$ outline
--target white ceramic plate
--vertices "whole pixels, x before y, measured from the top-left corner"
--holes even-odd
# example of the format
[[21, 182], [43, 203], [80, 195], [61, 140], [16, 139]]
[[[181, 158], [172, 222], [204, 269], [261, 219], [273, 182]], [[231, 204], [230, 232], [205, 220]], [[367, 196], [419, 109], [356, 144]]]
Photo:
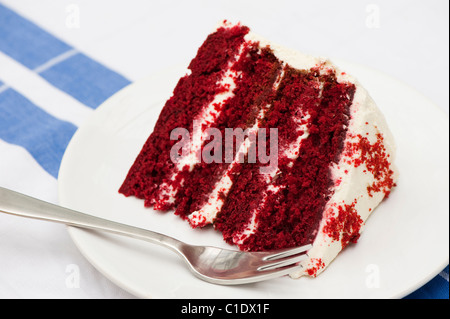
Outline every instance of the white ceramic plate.
[[[398, 144], [397, 164], [400, 171], [398, 186], [387, 201], [383, 202], [370, 218], [358, 243], [344, 250], [324, 273], [315, 279], [303, 278], [296, 280], [281, 278], [261, 283], [242, 286], [219, 286], [206, 283], [192, 276], [179, 257], [167, 249], [134, 239], [73, 228], [69, 228], [71, 237], [85, 257], [103, 274], [118, 285], [138, 297], [153, 298], [401, 298], [412, 292], [434, 277], [448, 264], [449, 244], [449, 118], [427, 99], [409, 87], [381, 73], [353, 64], [338, 62], [339, 66], [358, 78], [368, 90], [384, 113]], [[112, 220], [154, 230], [194, 244], [203, 244], [227, 247], [220, 234], [210, 229], [194, 230], [183, 220], [171, 213], [161, 213], [143, 207], [143, 202], [134, 198], [126, 198], [117, 192], [140, 149], [152, 130], [161, 109], [183, 72], [181, 68], [175, 68], [133, 84], [114, 95], [95, 111], [91, 119], [77, 131], [64, 156], [59, 175], [59, 193], [61, 205]]]

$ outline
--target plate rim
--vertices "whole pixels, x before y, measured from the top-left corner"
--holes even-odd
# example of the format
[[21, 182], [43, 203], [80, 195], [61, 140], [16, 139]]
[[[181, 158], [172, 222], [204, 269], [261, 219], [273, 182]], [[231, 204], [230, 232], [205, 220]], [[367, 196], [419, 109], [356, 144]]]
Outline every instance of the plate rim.
[[[153, 74], [131, 83], [111, 96], [101, 104], [77, 130], [70, 141], [63, 156], [61, 163], [60, 170], [58, 174], [58, 200], [61, 204], [61, 199], [64, 198], [62, 184], [60, 181], [60, 176], [63, 176], [68, 157], [74, 144], [77, 140], [81, 130], [90, 122], [91, 122], [98, 112], [108, 106], [111, 100], [114, 100], [121, 96], [126, 94], [130, 90], [141, 83], [157, 76], [157, 74]], [[149, 296], [134, 287], [125, 284], [120, 279], [113, 276], [106, 271], [95, 259], [90, 256], [89, 252], [81, 245], [78, 237], [81, 231], [86, 231], [72, 226], [66, 226], [71, 239], [84, 257], [98, 271], [109, 280], [119, 287], [140, 298], [148, 298]], [[354, 65], [376, 73], [383, 77], [387, 77], [419, 95], [437, 110], [443, 114], [448, 122], [448, 114], [432, 100], [410, 85], [382, 71], [357, 63], [345, 61], [341, 59], [332, 59], [333, 62], [337, 61], [336, 65], [343, 64]], [[439, 270], [438, 268], [432, 273], [418, 281], [415, 285], [398, 292], [389, 298], [403, 298], [420, 288], [440, 273], [449, 263], [448, 253], [446, 259], [442, 261], [442, 268]], [[178, 65], [170, 68], [171, 69], [178, 68]], [[164, 70], [160, 72], [166, 72]]]

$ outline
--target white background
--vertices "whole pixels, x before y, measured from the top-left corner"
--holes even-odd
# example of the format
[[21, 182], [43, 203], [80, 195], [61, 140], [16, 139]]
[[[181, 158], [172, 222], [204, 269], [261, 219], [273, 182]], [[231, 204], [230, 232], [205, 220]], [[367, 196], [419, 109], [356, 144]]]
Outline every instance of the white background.
[[[308, 53], [360, 63], [383, 72], [402, 81], [428, 97], [448, 115], [449, 107], [449, 2], [445, 0], [405, 0], [283, 1], [247, 0], [207, 1], [167, 1], [131, 0], [124, 1], [98, 0], [0, 0], [4, 4], [8, 6], [81, 51], [134, 81], [179, 63], [185, 63], [192, 58], [201, 43], [220, 20], [241, 21], [257, 33], [277, 43]], [[118, 288], [97, 272], [81, 255], [70, 239], [64, 226], [0, 215], [0, 298], [134, 298], [126, 292]], [[17, 163], [2, 164], [0, 171], [0, 184], [56, 203], [56, 183], [37, 167], [17, 167]], [[19, 147], [11, 151], [19, 157], [27, 157]], [[48, 180], [43, 185], [34, 181]], [[18, 173], [10, 171], [13, 166]], [[0, 150], [5, 146], [0, 142]], [[8, 175], [1, 170], [9, 170]]]

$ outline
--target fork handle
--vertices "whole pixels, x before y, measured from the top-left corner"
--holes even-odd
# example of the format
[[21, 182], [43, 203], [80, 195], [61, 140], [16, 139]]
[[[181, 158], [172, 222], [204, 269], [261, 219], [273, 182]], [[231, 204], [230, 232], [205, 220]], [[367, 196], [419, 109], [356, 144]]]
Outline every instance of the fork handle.
[[0, 187], [0, 212], [25, 217], [61, 223], [72, 226], [89, 229], [105, 231], [126, 236], [144, 240], [167, 247], [178, 253], [179, 253], [185, 244], [171, 237], [152, 231], [104, 219], [59, 206], [4, 188]]

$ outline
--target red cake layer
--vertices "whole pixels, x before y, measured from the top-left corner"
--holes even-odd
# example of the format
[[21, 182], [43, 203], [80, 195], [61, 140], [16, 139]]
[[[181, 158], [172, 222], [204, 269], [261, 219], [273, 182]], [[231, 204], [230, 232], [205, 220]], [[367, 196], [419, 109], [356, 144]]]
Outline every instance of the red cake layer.
[[[297, 246], [312, 243], [320, 222], [325, 204], [330, 194], [331, 179], [329, 168], [332, 162], [337, 160], [341, 152], [349, 117], [349, 107], [352, 101], [355, 88], [350, 84], [338, 84], [333, 73], [320, 75], [318, 71], [302, 72], [288, 67], [274, 100], [272, 109], [265, 122], [266, 128], [277, 127], [279, 134], [279, 172], [269, 185], [263, 175], [259, 174], [259, 165], [246, 164], [228, 197], [225, 205], [215, 223], [215, 227], [222, 232], [226, 241], [236, 244], [236, 234], [241, 234], [247, 226], [252, 213], [256, 209], [258, 213], [255, 221], [258, 225], [255, 233], [238, 246], [244, 250], [266, 250]], [[308, 115], [307, 128], [309, 136], [302, 143], [298, 157], [290, 167], [292, 160], [283, 155], [284, 146], [291, 144], [301, 135], [307, 132], [297, 132], [293, 128], [299, 125], [293, 121], [299, 114]], [[262, 190], [267, 190], [269, 186], [281, 188], [279, 192], [269, 191], [265, 195]]]
[[[199, 49], [197, 55], [189, 65], [190, 74], [180, 79], [171, 97], [164, 106], [153, 131], [131, 168], [119, 192], [127, 196], [135, 196], [145, 200], [145, 206], [151, 206], [155, 204], [159, 185], [169, 178], [174, 168], [174, 164], [170, 157], [170, 150], [176, 141], [170, 139], [170, 132], [178, 127], [187, 128], [192, 131], [193, 120], [203, 108], [207, 104], [213, 100], [214, 96], [225, 89], [217, 83], [223, 75], [225, 68], [229, 62], [237, 53], [240, 46], [244, 41], [244, 37], [248, 32], [248, 27], [237, 26], [232, 28], [220, 28], [208, 37]], [[173, 205], [158, 208], [164, 210], [172, 209]], [[183, 177], [180, 176], [176, 183]]]

